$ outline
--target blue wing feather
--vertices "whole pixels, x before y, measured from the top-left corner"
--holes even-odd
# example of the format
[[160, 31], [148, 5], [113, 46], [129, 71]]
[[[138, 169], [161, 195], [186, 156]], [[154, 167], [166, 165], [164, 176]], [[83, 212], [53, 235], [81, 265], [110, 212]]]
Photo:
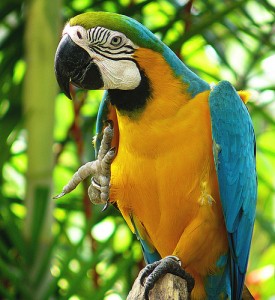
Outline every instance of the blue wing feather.
[[141, 222], [132, 214], [130, 217], [136, 235], [141, 244], [144, 257], [146, 263], [148, 264], [152, 263], [161, 259], [160, 255], [154, 246], [145, 228]]
[[235, 90], [230, 83], [226, 81], [222, 81], [212, 91], [209, 97], [212, 128], [213, 150], [219, 186], [221, 200], [229, 242], [229, 266], [231, 291], [228, 291], [232, 299], [241, 299], [242, 292], [247, 265], [255, 217], [256, 202], [257, 194], [257, 183], [255, 163], [255, 138], [252, 123], [246, 107]]
[[96, 123], [96, 128], [95, 147], [95, 157], [97, 157], [98, 153], [101, 143], [103, 135], [103, 130], [106, 124], [105, 122], [108, 120], [109, 110], [110, 105], [110, 101], [108, 96], [108, 92], [106, 91], [100, 104], [98, 111]]

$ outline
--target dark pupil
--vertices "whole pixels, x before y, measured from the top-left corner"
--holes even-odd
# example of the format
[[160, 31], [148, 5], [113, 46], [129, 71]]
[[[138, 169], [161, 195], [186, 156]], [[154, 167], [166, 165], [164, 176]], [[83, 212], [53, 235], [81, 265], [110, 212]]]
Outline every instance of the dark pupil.
[[115, 37], [113, 39], [113, 43], [115, 44], [119, 43], [119, 38]]

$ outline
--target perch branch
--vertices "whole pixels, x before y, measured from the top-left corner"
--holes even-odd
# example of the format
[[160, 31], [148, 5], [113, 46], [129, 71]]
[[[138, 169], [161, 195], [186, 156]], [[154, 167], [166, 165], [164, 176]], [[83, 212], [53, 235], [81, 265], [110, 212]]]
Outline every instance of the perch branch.
[[[185, 280], [177, 276], [170, 274], [166, 274], [163, 278], [159, 279], [152, 290], [150, 291], [149, 298], [151, 300], [185, 300], [190, 299], [190, 295], [188, 293], [187, 288], [187, 284]], [[133, 286], [126, 300], [144, 300], [144, 287], [140, 284], [140, 280], [141, 272], [135, 281]]]

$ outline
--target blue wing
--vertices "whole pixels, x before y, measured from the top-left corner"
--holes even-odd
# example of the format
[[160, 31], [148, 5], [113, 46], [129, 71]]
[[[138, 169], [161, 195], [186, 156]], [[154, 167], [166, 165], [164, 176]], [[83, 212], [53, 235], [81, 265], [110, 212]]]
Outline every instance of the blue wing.
[[96, 124], [96, 134], [94, 143], [95, 149], [95, 157], [97, 157], [103, 136], [103, 131], [108, 121], [112, 121], [114, 129], [114, 135], [112, 143], [112, 147], [116, 147], [117, 151], [118, 150], [119, 142], [119, 128], [118, 128], [116, 112], [115, 107], [111, 105], [110, 100], [108, 96], [108, 92], [106, 91], [100, 104], [97, 117]]
[[257, 192], [257, 183], [255, 161], [255, 138], [252, 123], [246, 107], [235, 90], [230, 83], [226, 81], [222, 81], [211, 91], [209, 100], [212, 128], [213, 150], [215, 163], [218, 179], [221, 200], [229, 242], [229, 261], [231, 293], [231, 299], [241, 299], [241, 297], [247, 265], [254, 223], [255, 215]]
[[98, 111], [96, 123], [96, 128], [95, 147], [95, 155], [97, 158], [98, 153], [101, 143], [103, 135], [103, 130], [106, 125], [105, 121], [106, 122], [108, 118], [110, 104], [108, 96], [108, 92], [105, 92], [102, 100], [100, 103], [100, 105]]
[[130, 219], [132, 223], [136, 235], [141, 244], [144, 257], [145, 260], [147, 264], [148, 264], [152, 263], [161, 259], [160, 255], [154, 246], [153, 243], [146, 230], [142, 223], [132, 214], [130, 217]]

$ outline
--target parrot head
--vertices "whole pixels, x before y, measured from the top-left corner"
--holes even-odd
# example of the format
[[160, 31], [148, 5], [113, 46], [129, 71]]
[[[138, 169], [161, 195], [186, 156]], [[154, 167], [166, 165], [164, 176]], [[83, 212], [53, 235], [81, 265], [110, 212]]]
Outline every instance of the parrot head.
[[[69, 20], [63, 31], [62, 38], [57, 49], [55, 59], [55, 74], [61, 90], [71, 99], [70, 84], [88, 90], [100, 89], [107, 90], [111, 99], [111, 103], [124, 112], [131, 112], [143, 109], [157, 87], [164, 90], [169, 89], [169, 85], [178, 85], [181, 90], [185, 90], [188, 98], [192, 98], [196, 94], [209, 89], [209, 85], [186, 67], [173, 51], [144, 26], [132, 18], [118, 14], [106, 12], [88, 12], [77, 16]], [[170, 74], [170, 78], [164, 78], [164, 74]]]
[[141, 84], [142, 78], [142, 71], [135, 58], [135, 53], [138, 48], [145, 47], [157, 51], [161, 51], [162, 42], [155, 37], [148, 29], [136, 21], [128, 17], [112, 13], [102, 12], [92, 12], [79, 15], [69, 21], [66, 25], [63, 31], [62, 38], [57, 49], [55, 59], [55, 71], [57, 80], [61, 89], [63, 90], [67, 97], [71, 98], [70, 91], [70, 83], [83, 89], [126, 90], [131, 90], [135, 89]]

